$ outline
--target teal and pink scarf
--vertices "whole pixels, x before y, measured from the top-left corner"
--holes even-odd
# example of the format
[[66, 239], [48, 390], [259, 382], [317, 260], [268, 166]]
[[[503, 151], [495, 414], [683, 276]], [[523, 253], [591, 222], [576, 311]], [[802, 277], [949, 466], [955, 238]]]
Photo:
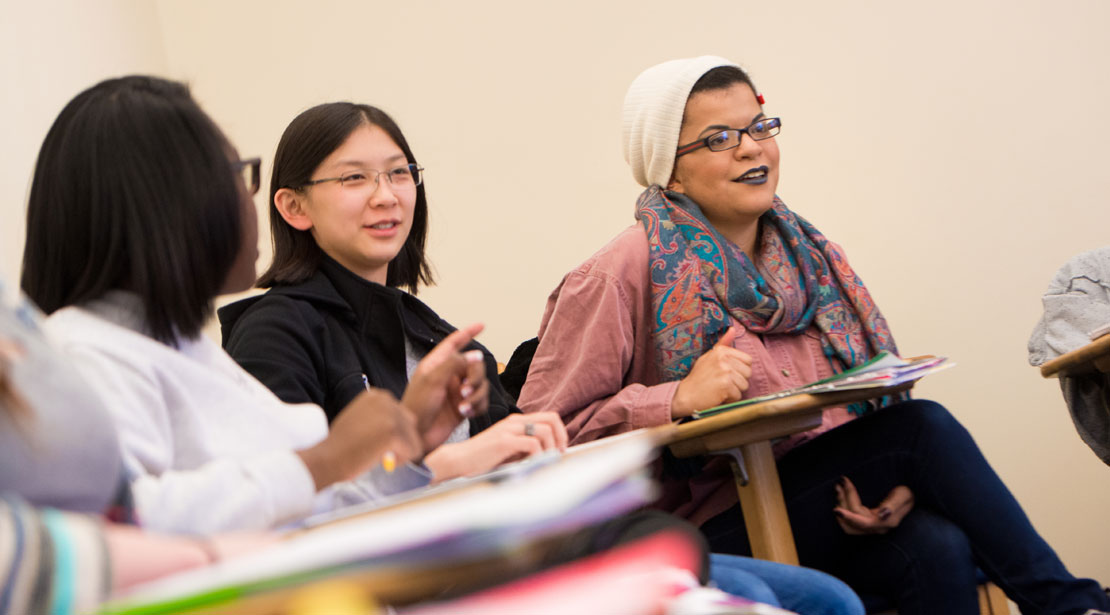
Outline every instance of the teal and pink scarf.
[[654, 317], [654, 337], [661, 377], [666, 381], [685, 378], [695, 361], [727, 331], [733, 317], [749, 331], [759, 334], [799, 334], [815, 324], [820, 332], [824, 353], [835, 373], [866, 361], [882, 350], [898, 353], [890, 329], [860, 278], [852, 271], [842, 250], [776, 197], [772, 208], [761, 216], [760, 264], [758, 268], [738, 246], [723, 237], [688, 196], [651, 187], [638, 197], [637, 216], [647, 230]]

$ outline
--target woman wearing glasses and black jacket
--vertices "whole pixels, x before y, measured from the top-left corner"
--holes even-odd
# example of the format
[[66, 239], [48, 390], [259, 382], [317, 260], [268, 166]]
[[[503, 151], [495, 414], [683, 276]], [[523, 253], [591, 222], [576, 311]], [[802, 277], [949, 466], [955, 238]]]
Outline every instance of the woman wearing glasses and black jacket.
[[[330, 418], [366, 387], [378, 387], [403, 396], [416, 363], [455, 329], [411, 293], [432, 280], [424, 252], [428, 211], [421, 169], [396, 123], [378, 108], [350, 103], [328, 103], [304, 111], [286, 128], [276, 152], [270, 190], [270, 220], [275, 249], [274, 261], [257, 283], [269, 292], [219, 309], [225, 349], [240, 365], [287, 403], [311, 402], [322, 406]], [[412, 467], [436, 481], [488, 471], [497, 465], [545, 450], [566, 448], [566, 432], [557, 415], [548, 412], [523, 417], [498, 382], [495, 358], [481, 345], [472, 341], [465, 356], [484, 367], [487, 378], [462, 402], [461, 413], [472, 416], [458, 425], [444, 444], [429, 452], [422, 465]]]

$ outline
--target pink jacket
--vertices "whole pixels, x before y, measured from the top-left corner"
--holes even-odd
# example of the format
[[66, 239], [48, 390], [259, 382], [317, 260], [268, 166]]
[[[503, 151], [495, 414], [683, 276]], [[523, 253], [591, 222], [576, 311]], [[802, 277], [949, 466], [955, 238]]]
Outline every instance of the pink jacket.
[[[644, 228], [637, 223], [624, 231], [561, 281], [549, 298], [539, 332], [539, 344], [518, 403], [523, 412], [558, 411], [567, 427], [573, 445], [639, 428], [671, 422], [670, 406], [679, 382], [660, 382], [656, 369], [652, 331], [652, 299], [648, 274], [649, 246]], [[753, 397], [800, 385], [832, 375], [832, 370], [823, 355], [816, 329], [800, 335], [756, 335], [734, 322], [739, 332], [733, 346], [753, 357], [752, 375], [746, 396]], [[718, 458], [709, 463], [702, 474], [689, 481], [665, 481], [660, 507], [699, 524], [732, 506], [738, 500], [726, 460]], [[774, 447], [778, 456], [799, 444], [852, 418], [842, 406], [825, 410], [822, 426], [777, 442]]]

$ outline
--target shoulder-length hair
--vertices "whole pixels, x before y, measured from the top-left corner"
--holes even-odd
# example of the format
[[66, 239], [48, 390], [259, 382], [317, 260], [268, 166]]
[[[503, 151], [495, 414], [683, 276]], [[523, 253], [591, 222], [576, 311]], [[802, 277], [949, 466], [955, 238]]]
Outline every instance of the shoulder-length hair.
[[218, 127], [196, 104], [185, 85], [155, 77], [131, 76], [103, 81], [79, 94], [66, 105], [48, 132], [37, 159], [29, 199], [21, 284], [27, 295], [46, 313], [97, 298], [114, 288], [133, 292], [140, 296], [151, 336], [172, 346], [178, 338], [198, 335], [242, 245], [244, 194], [239, 176], [232, 164], [233, 149]]
[[[388, 114], [376, 107], [346, 102], [320, 104], [299, 114], [284, 131], [276, 150], [271, 178], [269, 213], [274, 256], [271, 265], [260, 277], [256, 285], [261, 288], [301, 283], [313, 275], [319, 266], [323, 253], [310, 232], [294, 229], [280, 215], [274, 201], [275, 193], [284, 188], [302, 192], [319, 165], [345, 142], [356, 129], [367, 124], [379, 127], [386, 132], [403, 152], [408, 162], [414, 164], [416, 160], [401, 130]], [[425, 253], [428, 211], [424, 183], [418, 186], [411, 230], [399, 253], [388, 265], [386, 280], [387, 286], [404, 288], [415, 294], [420, 284], [429, 285], [434, 280]]]

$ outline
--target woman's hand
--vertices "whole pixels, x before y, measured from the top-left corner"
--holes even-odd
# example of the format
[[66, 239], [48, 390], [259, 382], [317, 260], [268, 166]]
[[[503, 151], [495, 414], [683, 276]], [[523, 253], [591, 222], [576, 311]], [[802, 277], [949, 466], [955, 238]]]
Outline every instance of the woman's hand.
[[444, 445], [429, 453], [423, 462], [433, 473], [433, 480], [437, 482], [461, 476], [470, 476], [488, 471], [502, 464], [518, 460], [539, 452], [552, 449], [565, 450], [568, 440], [565, 428], [559, 416], [552, 412], [539, 412], [523, 415], [514, 413], [466, 441]]
[[671, 408], [672, 418], [682, 418], [690, 415], [697, 411], [740, 400], [744, 391], [748, 390], [752, 358], [744, 352], [735, 349], [732, 345], [737, 333], [734, 327], [730, 327], [713, 348], [698, 358], [690, 372], [680, 383], [673, 398]]
[[414, 415], [388, 392], [380, 389], [372, 389], [359, 395], [341, 411], [332, 424], [327, 437], [315, 446], [298, 452], [313, 478], [318, 491], [334, 483], [354, 478], [381, 462], [386, 451], [390, 451], [399, 463], [420, 458], [424, 451]]
[[462, 354], [461, 350], [483, 329], [483, 325], [477, 323], [451, 333], [421, 360], [410, 379], [401, 402], [414, 413], [425, 450], [431, 450], [442, 444], [464, 418], [488, 411], [489, 384], [486, 378], [482, 352], [477, 350]]
[[903, 518], [911, 511], [914, 505], [914, 496], [911, 490], [903, 485], [896, 486], [877, 507], [871, 508], [863, 506], [853, 482], [846, 477], [841, 477], [836, 487], [838, 506], [833, 509], [838, 522], [844, 532], [851, 535], [884, 534], [898, 526]]

